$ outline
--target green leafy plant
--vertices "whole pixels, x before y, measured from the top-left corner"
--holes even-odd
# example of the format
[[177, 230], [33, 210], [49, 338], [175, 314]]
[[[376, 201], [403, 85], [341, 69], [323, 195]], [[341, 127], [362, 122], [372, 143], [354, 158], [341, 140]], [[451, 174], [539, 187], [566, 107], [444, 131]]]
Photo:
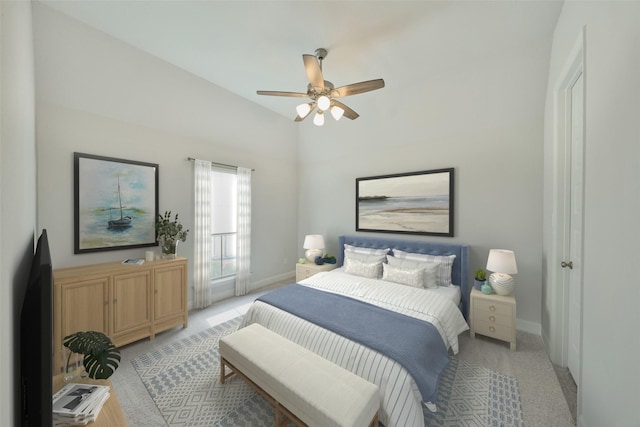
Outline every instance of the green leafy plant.
[[475, 272], [475, 279], [479, 281], [485, 281], [486, 279], [486, 273], [484, 269], [477, 269]]
[[63, 343], [70, 351], [67, 361], [67, 367], [69, 366], [69, 362], [72, 352], [84, 355], [83, 364], [85, 370], [91, 379], [106, 379], [110, 377], [118, 367], [121, 359], [120, 353], [112, 342], [109, 337], [100, 332], [92, 331], [78, 332], [65, 337]]
[[189, 231], [188, 229], [184, 230], [182, 225], [179, 221], [178, 213], [176, 213], [173, 220], [171, 220], [171, 211], [165, 211], [164, 215], [158, 215], [156, 223], [157, 238], [160, 243], [163, 254], [175, 254], [176, 250], [176, 242], [179, 241], [185, 242]]
[[332, 256], [327, 253], [326, 252], [322, 258], [323, 263], [334, 264], [336, 263], [336, 259], [335, 256]]

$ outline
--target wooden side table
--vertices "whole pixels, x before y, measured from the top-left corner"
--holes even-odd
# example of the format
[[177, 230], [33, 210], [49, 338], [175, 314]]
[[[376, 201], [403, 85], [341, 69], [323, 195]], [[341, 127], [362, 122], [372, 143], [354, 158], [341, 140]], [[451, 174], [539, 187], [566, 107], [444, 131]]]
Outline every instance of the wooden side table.
[[322, 271], [328, 271], [332, 270], [336, 268], [336, 264], [331, 264], [327, 263], [319, 265], [312, 263], [304, 263], [306, 264], [296, 263], [296, 282], [298, 282]]
[[470, 334], [471, 338], [475, 338], [476, 333], [497, 339], [509, 342], [511, 351], [516, 351], [516, 300], [513, 295], [505, 296], [494, 294], [484, 294], [474, 288], [471, 292], [470, 317], [471, 321]]
[[[90, 378], [75, 378], [68, 382], [84, 384], [106, 385], [110, 387], [110, 396], [104, 404], [95, 421], [87, 425], [94, 427], [112, 427], [116, 426], [121, 427], [129, 426], [127, 422], [114, 389], [110, 380], [94, 380]], [[53, 377], [53, 395], [65, 385], [64, 378], [65, 374], [61, 373]]]

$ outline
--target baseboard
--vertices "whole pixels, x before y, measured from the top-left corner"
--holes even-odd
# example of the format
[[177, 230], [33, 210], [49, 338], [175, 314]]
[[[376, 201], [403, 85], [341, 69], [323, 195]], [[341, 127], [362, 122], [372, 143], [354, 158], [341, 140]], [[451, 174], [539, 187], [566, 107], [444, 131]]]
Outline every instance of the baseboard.
[[273, 276], [269, 278], [263, 279], [259, 281], [251, 283], [251, 291], [259, 290], [259, 289], [278, 283], [288, 281], [291, 283], [295, 283], [295, 270], [291, 270], [293, 271], [286, 272], [276, 276]]
[[532, 322], [520, 319], [516, 319], [516, 329], [519, 330], [541, 336], [542, 332], [541, 325], [540, 323]]
[[[260, 280], [261, 281], [251, 282], [249, 292], [256, 291], [274, 284], [280, 283], [288, 281], [291, 283], [295, 282], [295, 271], [291, 271], [285, 273]], [[224, 299], [235, 296], [235, 278], [229, 278], [229, 279], [216, 284], [214, 287], [217, 297], [216, 299]]]

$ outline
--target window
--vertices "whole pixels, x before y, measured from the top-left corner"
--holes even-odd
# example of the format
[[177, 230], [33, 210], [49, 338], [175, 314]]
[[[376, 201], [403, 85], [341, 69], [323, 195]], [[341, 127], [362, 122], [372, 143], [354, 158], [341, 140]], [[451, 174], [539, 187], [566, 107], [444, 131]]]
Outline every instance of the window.
[[212, 199], [212, 227], [211, 234], [213, 249], [213, 255], [211, 261], [211, 279], [213, 280], [235, 275], [236, 271], [236, 242], [237, 220], [237, 182], [235, 170], [213, 167], [211, 177]]

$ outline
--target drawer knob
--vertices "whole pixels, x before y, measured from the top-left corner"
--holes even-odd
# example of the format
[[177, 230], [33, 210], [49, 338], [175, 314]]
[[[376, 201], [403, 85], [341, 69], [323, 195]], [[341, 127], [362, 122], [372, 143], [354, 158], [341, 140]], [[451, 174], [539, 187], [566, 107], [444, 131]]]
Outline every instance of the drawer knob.
[[495, 327], [491, 326], [490, 325], [489, 329], [491, 332], [495, 332]]
[[495, 311], [496, 309], [497, 308], [493, 305], [492, 305], [489, 307], [490, 311]]
[[491, 316], [490, 314], [489, 319], [491, 322], [495, 322], [495, 318], [492, 314]]

